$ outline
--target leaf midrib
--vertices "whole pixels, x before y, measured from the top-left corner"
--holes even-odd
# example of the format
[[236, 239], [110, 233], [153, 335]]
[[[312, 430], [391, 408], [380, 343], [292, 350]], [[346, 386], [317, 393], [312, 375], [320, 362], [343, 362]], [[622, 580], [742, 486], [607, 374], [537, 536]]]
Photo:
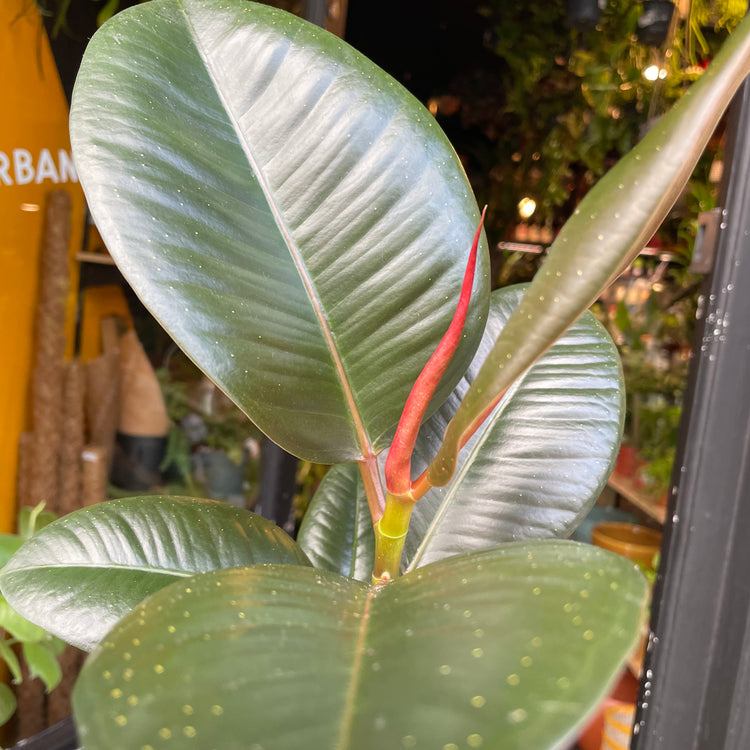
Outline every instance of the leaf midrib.
[[346, 691], [340, 726], [339, 734], [334, 750], [350, 750], [351, 746], [353, 723], [355, 706], [362, 674], [362, 665], [365, 641], [370, 618], [371, 605], [379, 590], [374, 586], [370, 586], [364, 603], [355, 645], [354, 654], [349, 681]]
[[376, 455], [354, 395], [354, 392], [339, 352], [321, 300], [317, 294], [309, 272], [262, 169], [241, 129], [232, 109], [219, 84], [219, 77], [214, 70], [200, 40], [200, 36], [192, 22], [184, 1], [179, 4], [197, 51], [214, 86], [215, 91], [231, 124], [240, 145], [256, 177], [270, 209], [277, 227], [283, 238], [306, 291], [334, 366], [353, 424], [356, 437], [363, 458]]

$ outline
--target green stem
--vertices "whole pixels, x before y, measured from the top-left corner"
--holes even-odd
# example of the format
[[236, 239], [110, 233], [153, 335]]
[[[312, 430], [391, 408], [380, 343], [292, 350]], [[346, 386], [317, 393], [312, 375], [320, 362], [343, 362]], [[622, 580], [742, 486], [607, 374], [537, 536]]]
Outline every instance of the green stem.
[[403, 495], [393, 495], [389, 493], [386, 498], [385, 511], [380, 519], [375, 525], [376, 548], [375, 553], [375, 563], [373, 573], [373, 583], [382, 584], [394, 579], [400, 574], [400, 561], [412, 511], [414, 506], [414, 500], [409, 494]]

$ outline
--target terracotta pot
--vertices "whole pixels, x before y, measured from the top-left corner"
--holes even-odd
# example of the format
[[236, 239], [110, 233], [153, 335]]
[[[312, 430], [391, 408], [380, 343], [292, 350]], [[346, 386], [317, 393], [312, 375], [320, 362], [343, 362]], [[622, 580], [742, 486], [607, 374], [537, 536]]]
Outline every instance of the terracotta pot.
[[592, 531], [592, 542], [596, 545], [621, 555], [652, 570], [653, 570], [653, 558], [660, 551], [662, 534], [647, 527], [633, 524], [617, 522], [608, 522], [596, 525]]

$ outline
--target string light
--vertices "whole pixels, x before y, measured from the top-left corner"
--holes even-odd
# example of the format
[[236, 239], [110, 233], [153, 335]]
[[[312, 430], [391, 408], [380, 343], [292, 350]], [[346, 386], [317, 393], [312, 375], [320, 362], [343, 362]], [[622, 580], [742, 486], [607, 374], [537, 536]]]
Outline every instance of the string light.
[[651, 65], [644, 69], [643, 74], [644, 78], [648, 80], [653, 82], [659, 79], [665, 79], [667, 75], [667, 70], [656, 65]]
[[531, 217], [535, 211], [536, 207], [536, 202], [531, 198], [527, 196], [521, 199], [518, 204], [518, 208], [519, 214], [522, 219], [527, 219]]

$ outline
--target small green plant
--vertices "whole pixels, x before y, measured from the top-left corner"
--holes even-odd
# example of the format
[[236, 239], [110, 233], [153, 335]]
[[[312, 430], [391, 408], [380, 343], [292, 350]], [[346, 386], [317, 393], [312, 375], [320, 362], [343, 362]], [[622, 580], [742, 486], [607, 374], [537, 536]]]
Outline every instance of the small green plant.
[[[251, 440], [256, 447], [260, 433], [241, 411], [209, 382], [208, 383], [197, 368], [182, 357], [174, 367], [175, 358], [170, 358], [175, 374], [167, 366], [156, 371], [171, 423], [165, 453], [160, 470], [184, 484], [186, 494], [193, 496], [209, 491], [205, 484], [206, 474], [204, 467], [196, 466], [196, 453], [204, 453], [206, 449], [223, 452], [234, 466], [226, 465], [235, 474], [234, 468], [243, 469], [247, 479], [256, 478], [258, 470], [248, 451], [248, 444]], [[170, 487], [171, 495], [179, 491], [179, 487]]]
[[[4, 597], [0, 596], [0, 658], [6, 665], [16, 685], [24, 679], [17, 650], [19, 646], [27, 666], [29, 679], [40, 677], [48, 691], [56, 687], [62, 677], [58, 657], [64, 648], [64, 642], [24, 618], [12, 609]], [[56, 519], [55, 514], [44, 510], [44, 503], [34, 508], [22, 508], [19, 513], [17, 534], [0, 534], [0, 569], [5, 566], [15, 552], [38, 531]], [[3, 682], [0, 686], [0, 725], [5, 724], [16, 711], [16, 698], [11, 688]]]
[[81, 68], [72, 107], [71, 133], [77, 166], [96, 222], [124, 275], [181, 347], [275, 442], [306, 460], [333, 464], [313, 499], [297, 543], [257, 515], [208, 501], [169, 497], [131, 498], [80, 510], [30, 539], [0, 574], [3, 593], [22, 614], [91, 652], [74, 691], [74, 714], [86, 750], [144, 750], [176, 743], [202, 750], [391, 750], [395, 748], [559, 748], [566, 745], [607, 691], [643, 628], [648, 586], [634, 565], [603, 550], [563, 540], [592, 506], [612, 467], [621, 435], [624, 408], [621, 369], [613, 342], [586, 309], [650, 238], [681, 190], [713, 127], [750, 66], [749, 20], [730, 39], [713, 67], [643, 141], [597, 184], [561, 232], [531, 285], [489, 294], [486, 245], [478, 209], [458, 159], [428, 111], [378, 68], [340, 40], [281, 11], [237, 0], [157, 0], [119, 14], [95, 34]]

